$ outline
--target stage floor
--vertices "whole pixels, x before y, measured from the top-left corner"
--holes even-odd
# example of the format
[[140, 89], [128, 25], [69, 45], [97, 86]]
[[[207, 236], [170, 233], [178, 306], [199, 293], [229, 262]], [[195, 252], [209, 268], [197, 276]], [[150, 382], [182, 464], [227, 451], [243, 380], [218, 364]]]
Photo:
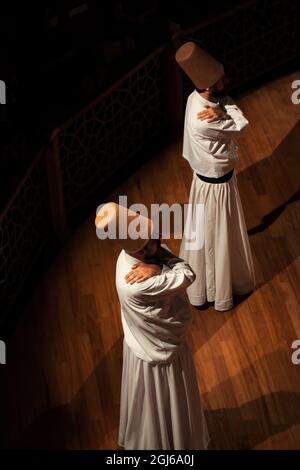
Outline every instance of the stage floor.
[[[238, 300], [234, 308], [226, 313], [216, 312], [212, 306], [199, 310], [193, 308], [193, 324], [189, 339], [193, 351], [213, 449], [300, 449], [300, 366], [292, 363], [292, 342], [300, 337], [300, 108], [291, 102], [292, 81], [300, 78], [300, 72], [275, 81], [240, 98], [238, 102], [251, 124], [239, 143], [238, 183], [243, 204], [255, 264], [257, 290], [247, 298]], [[22, 316], [9, 351], [9, 365], [1, 369], [1, 428], [5, 433], [0, 445], [53, 449], [117, 449], [117, 439], [122, 359], [122, 329], [115, 285], [115, 264], [119, 249], [111, 241], [98, 241], [95, 233], [93, 213], [61, 251], [35, 290], [30, 307]], [[110, 195], [109, 200], [118, 201], [118, 195], [128, 195], [128, 203], [187, 203], [192, 174], [189, 165], [181, 156], [182, 144], [180, 140], [152, 159]], [[180, 239], [166, 242], [178, 254]]]

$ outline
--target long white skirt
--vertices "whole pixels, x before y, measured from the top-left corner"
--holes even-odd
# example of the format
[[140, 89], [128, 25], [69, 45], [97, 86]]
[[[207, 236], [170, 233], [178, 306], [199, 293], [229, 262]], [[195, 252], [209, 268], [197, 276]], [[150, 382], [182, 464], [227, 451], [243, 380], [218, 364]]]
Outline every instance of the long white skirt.
[[202, 182], [194, 172], [189, 199], [192, 210], [191, 224], [186, 227], [185, 235], [203, 228], [196, 226], [197, 220], [195, 209], [197, 203], [204, 204], [204, 246], [200, 249], [190, 251], [188, 242], [189, 236], [184, 236], [180, 248], [180, 257], [188, 262], [196, 274], [196, 281], [186, 290], [191, 304], [197, 306], [203, 305], [206, 301], [215, 302], [215, 309], [222, 311], [230, 309], [233, 305], [233, 294], [241, 295], [251, 292], [255, 287], [255, 277], [252, 256], [241, 202], [235, 173], [228, 182], [217, 184]]
[[118, 444], [126, 449], [151, 450], [159, 450], [206, 449], [209, 439], [205, 420], [201, 404], [194, 363], [189, 347], [186, 343], [174, 360], [168, 364], [158, 364], [154, 365], [140, 359], [135, 355], [124, 340], [123, 349], [123, 365], [121, 395], [120, 420]]

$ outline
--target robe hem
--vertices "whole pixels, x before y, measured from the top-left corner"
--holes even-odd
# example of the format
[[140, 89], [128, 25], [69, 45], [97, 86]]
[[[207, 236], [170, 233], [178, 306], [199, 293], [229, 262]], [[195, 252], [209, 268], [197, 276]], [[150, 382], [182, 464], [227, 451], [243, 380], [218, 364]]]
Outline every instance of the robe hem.
[[211, 298], [201, 297], [196, 297], [192, 296], [194, 297], [189, 297], [189, 302], [190, 300], [191, 305], [196, 306], [194, 307], [205, 305], [206, 301], [210, 302], [214, 302], [214, 306], [215, 310], [224, 311], [231, 309], [233, 305], [233, 299], [231, 298], [226, 300], [220, 301], [216, 301], [215, 299], [209, 300]]

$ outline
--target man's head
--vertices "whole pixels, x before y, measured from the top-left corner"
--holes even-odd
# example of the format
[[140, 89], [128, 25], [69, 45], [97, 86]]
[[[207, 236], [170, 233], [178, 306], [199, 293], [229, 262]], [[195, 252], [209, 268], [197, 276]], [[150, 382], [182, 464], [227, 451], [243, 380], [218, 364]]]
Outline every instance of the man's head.
[[161, 243], [160, 239], [152, 239], [147, 242], [147, 243], [142, 249], [134, 253], [130, 253], [131, 255], [141, 261], [146, 262], [150, 262], [157, 252], [158, 248], [160, 247]]
[[224, 97], [228, 94], [227, 89], [227, 79], [225, 75], [223, 75], [219, 80], [210, 87], [203, 89], [196, 88], [197, 91], [205, 98], [209, 100], [214, 98], [218, 99]]
[[211, 95], [217, 98], [226, 96], [227, 94], [227, 80], [225, 75], [223, 75], [211, 88]]

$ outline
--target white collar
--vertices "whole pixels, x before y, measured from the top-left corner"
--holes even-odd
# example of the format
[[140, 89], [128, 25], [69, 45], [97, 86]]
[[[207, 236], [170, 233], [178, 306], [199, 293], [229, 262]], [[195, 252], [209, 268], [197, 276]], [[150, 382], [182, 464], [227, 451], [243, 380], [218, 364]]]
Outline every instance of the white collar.
[[130, 266], [134, 266], [133, 265], [140, 262], [140, 260], [134, 257], [128, 253], [124, 250], [123, 251], [124, 255], [126, 260]]

